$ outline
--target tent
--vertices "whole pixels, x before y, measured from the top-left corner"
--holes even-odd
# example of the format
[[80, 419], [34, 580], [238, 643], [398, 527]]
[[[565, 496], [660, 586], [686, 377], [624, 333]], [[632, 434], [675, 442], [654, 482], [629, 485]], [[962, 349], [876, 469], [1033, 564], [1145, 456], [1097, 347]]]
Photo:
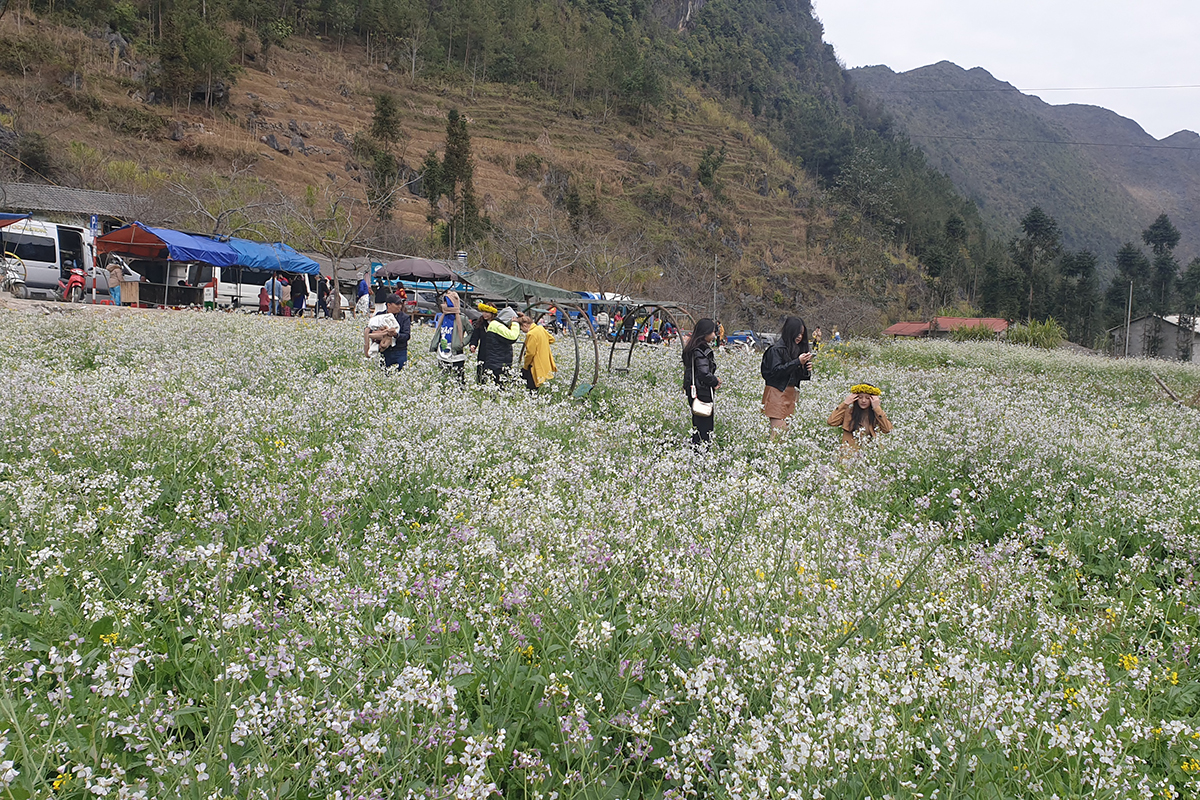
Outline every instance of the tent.
[[154, 228], [136, 222], [130, 225], [112, 231], [96, 239], [97, 253], [104, 254], [114, 252], [138, 258], [201, 262], [220, 267], [236, 266], [242, 258], [236, 249], [225, 242], [163, 228]]
[[447, 262], [416, 258], [405, 258], [389, 262], [374, 271], [373, 277], [411, 281], [454, 281], [459, 280]]
[[0, 212], [0, 229], [16, 222], [30, 218], [32, 214], [22, 214], [6, 213]]
[[578, 304], [586, 301], [577, 293], [550, 285], [484, 269], [477, 269], [467, 277], [476, 293], [491, 297], [503, 298], [510, 301], [527, 303], [541, 301]]
[[284, 243], [265, 244], [243, 239], [231, 237], [228, 243], [239, 255], [238, 266], [252, 270], [265, 271], [280, 271], [310, 275], [320, 275], [320, 266], [316, 261], [299, 253]]

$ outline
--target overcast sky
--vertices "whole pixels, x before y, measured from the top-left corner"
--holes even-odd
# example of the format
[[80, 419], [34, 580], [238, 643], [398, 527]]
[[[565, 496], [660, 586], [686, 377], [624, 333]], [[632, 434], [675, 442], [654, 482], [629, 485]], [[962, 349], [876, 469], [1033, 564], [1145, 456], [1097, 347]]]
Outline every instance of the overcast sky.
[[[1102, 106], [1137, 122], [1158, 140], [1182, 129], [1200, 132], [1200, 0], [1145, 0], [1139, 3], [1096, 0], [1011, 0], [1004, 2], [969, 0], [813, 0], [814, 9], [825, 28], [825, 42], [832, 44], [845, 67], [885, 65], [899, 73], [947, 59], [965, 69], [981, 66], [996, 78], [1052, 104], [1080, 103]], [[1110, 87], [1188, 86], [1192, 88], [1108, 88]], [[1080, 89], [1076, 91], [1053, 91], [1049, 89]]]

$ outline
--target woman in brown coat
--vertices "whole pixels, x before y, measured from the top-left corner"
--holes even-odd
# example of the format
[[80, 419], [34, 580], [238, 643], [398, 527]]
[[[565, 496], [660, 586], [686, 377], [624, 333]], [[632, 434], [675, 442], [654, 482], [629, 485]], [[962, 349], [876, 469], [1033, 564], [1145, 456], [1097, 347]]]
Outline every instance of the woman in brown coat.
[[881, 433], [889, 433], [893, 426], [880, 404], [880, 390], [869, 384], [860, 384], [852, 387], [846, 398], [834, 409], [828, 420], [829, 425], [843, 428], [843, 443], [857, 449], [859, 437], [870, 439], [875, 435], [876, 430]]

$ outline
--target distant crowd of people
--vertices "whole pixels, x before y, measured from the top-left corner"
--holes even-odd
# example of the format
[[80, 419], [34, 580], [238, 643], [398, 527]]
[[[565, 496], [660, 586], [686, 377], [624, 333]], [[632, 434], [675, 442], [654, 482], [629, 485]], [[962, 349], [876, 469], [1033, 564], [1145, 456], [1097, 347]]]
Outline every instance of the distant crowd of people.
[[[500, 308], [484, 302], [476, 303], [476, 317], [469, 320], [463, 302], [457, 292], [449, 291], [441, 298], [431, 348], [436, 354], [440, 366], [465, 384], [465, 368], [469, 352], [476, 356], [476, 383], [490, 382], [503, 387], [512, 373], [515, 343], [522, 332], [526, 335], [520, 372], [527, 389], [533, 393], [557, 372], [551, 346], [556, 338], [545, 326], [536, 324], [532, 317], [508, 307]], [[397, 292], [383, 297], [383, 306], [368, 320], [364, 333], [364, 356], [381, 355], [383, 366], [401, 370], [407, 361], [412, 322], [405, 310], [405, 298]]]
[[[295, 275], [290, 278], [283, 272], [275, 272], [259, 291], [258, 304], [260, 313], [276, 316], [303, 317], [305, 312], [309, 294], [308, 280], [302, 275]], [[324, 276], [320, 276], [317, 282], [317, 303], [313, 311], [314, 318], [322, 314], [326, 317], [330, 317], [329, 299], [335, 290], [332, 280]]]
[[[550, 345], [570, 319], [554, 306], [537, 321], [525, 313], [479, 301], [471, 312], [456, 291], [447, 291], [440, 299], [431, 346], [441, 368], [464, 384], [468, 355], [475, 355], [475, 382], [505, 386], [513, 374], [514, 346], [522, 333], [525, 339], [519, 373], [529, 392], [536, 392], [558, 371]], [[796, 406], [800, 382], [811, 380], [815, 354], [824, 344], [820, 327], [810, 333], [802, 318], [786, 317], [776, 341], [763, 352], [760, 370], [764, 383], [761, 407], [774, 437], [785, 433]], [[412, 319], [405, 290], [390, 291], [380, 280], [372, 288], [363, 277], [357, 285], [354, 313], [368, 317], [363, 332], [363, 356], [379, 359], [383, 367], [399, 371], [407, 365]], [[691, 417], [693, 446], [711, 445], [715, 424], [716, 395], [720, 385], [714, 348], [724, 340], [724, 325], [708, 317], [698, 320], [683, 349], [683, 388]], [[892, 425], [880, 403], [881, 390], [867, 383], [854, 385], [826, 422], [842, 430], [844, 445], [854, 448], [864, 438], [891, 431]], [[624, 341], [668, 342], [680, 333], [669, 321], [638, 317], [617, 310], [611, 318], [603, 310], [594, 317], [597, 332]], [[291, 292], [286, 277], [278, 273], [265, 285], [260, 296], [260, 310], [268, 314], [303, 315], [307, 296], [307, 283], [299, 279]], [[320, 277], [316, 314], [329, 314], [328, 299], [333, 289], [331, 280]], [[841, 343], [842, 336], [833, 326], [829, 343]]]

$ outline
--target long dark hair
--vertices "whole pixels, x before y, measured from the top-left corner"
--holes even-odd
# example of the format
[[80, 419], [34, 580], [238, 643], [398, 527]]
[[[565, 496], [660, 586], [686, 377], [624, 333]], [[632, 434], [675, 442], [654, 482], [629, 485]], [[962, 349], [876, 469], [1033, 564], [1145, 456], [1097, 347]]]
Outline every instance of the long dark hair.
[[710, 318], [703, 318], [698, 320], [684, 349], [683, 353], [685, 357], [689, 357], [696, 349], [703, 345], [706, 345], [706, 339], [709, 334], [716, 332], [717, 328], [716, 322]]
[[856, 398], [853, 404], [851, 415], [851, 431], [855, 431], [861, 428], [866, 428], [873, 429], [876, 425], [876, 415], [873, 407], [862, 408], [858, 403]]
[[[784, 321], [780, 337], [780, 342], [786, 349], [790, 357], [794, 359], [810, 351], [807, 327], [801, 317], [789, 316]], [[799, 344], [795, 343], [796, 337], [802, 337]]]

